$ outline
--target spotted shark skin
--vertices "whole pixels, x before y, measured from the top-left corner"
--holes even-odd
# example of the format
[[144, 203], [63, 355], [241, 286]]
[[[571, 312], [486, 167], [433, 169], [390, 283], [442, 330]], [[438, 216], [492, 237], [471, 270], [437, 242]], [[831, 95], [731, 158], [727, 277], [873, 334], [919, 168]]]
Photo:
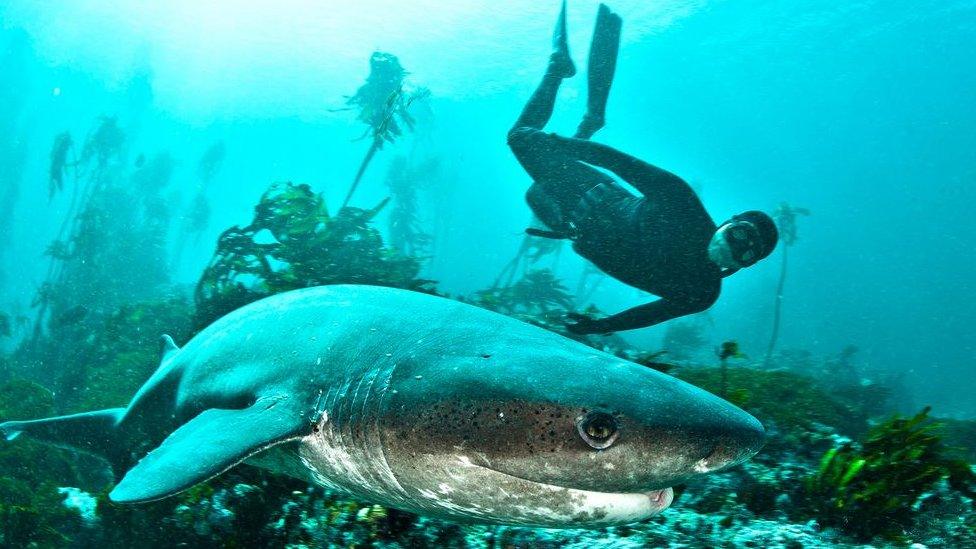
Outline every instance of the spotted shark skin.
[[[168, 497], [244, 463], [303, 479], [369, 502], [448, 520], [550, 527], [595, 527], [639, 521], [662, 511], [672, 502], [671, 485], [737, 464], [755, 454], [762, 445], [763, 427], [743, 410], [691, 385], [520, 321], [453, 300], [392, 288], [336, 285], [287, 292], [250, 304], [220, 319], [179, 348], [165, 337], [161, 365], [126, 407], [53, 418], [0, 424], [8, 441], [22, 435], [104, 456], [122, 478], [109, 497], [118, 502], [136, 503]], [[616, 439], [608, 448], [595, 448], [580, 429], [581, 421], [595, 413], [611, 419]]]

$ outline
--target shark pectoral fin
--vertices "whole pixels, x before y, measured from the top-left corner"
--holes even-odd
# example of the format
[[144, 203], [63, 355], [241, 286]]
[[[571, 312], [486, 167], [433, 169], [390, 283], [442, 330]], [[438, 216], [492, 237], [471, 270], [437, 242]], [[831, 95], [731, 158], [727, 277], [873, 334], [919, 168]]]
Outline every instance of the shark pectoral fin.
[[126, 503], [145, 502], [167, 497], [214, 477], [242, 462], [247, 458], [272, 446], [311, 433], [311, 425], [298, 411], [286, 405], [287, 397], [277, 396], [260, 398], [250, 407], [243, 409], [210, 409], [201, 413], [175, 431], [128, 472], [110, 494], [112, 501]]

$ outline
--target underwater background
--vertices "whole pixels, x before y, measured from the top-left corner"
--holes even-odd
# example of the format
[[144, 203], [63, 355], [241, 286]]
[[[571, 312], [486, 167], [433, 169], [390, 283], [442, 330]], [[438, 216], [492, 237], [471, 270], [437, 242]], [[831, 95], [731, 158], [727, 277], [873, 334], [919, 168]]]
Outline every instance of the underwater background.
[[[976, 458], [976, 282], [973, 209], [976, 196], [976, 1], [914, 2], [618, 1], [610, 5], [623, 19], [623, 40], [605, 128], [595, 138], [686, 178], [716, 220], [755, 207], [773, 214], [785, 236], [771, 258], [727, 281], [719, 302], [705, 313], [614, 336], [571, 336], [720, 394], [759, 418], [768, 430], [767, 448], [744, 466], [677, 489], [673, 508], [641, 524], [589, 531], [458, 525], [382, 508], [244, 466], [169, 500], [135, 507], [113, 505], [105, 497], [113, 479], [95, 458], [26, 441], [0, 445], [0, 541], [5, 546], [581, 546], [976, 546], [973, 463]], [[558, 1], [394, 1], [162, 2], [5, 0], [0, 12], [0, 422], [123, 405], [157, 367], [159, 334], [170, 333], [180, 344], [224, 313], [267, 295], [307, 286], [336, 283], [380, 284], [448, 295], [563, 333], [564, 313], [589, 309], [613, 314], [651, 297], [598, 273], [566, 245], [524, 236], [532, 218], [523, 195], [531, 182], [506, 146], [505, 136], [545, 68]], [[586, 108], [585, 77], [564, 82], [549, 130], [570, 134]], [[582, 69], [598, 2], [575, 0], [567, 5], [571, 52]], [[391, 54], [402, 67], [393, 94], [370, 91], [370, 60], [375, 51]], [[366, 168], [347, 209], [340, 208], [365, 157]], [[733, 341], [741, 352], [737, 358], [721, 351]]]

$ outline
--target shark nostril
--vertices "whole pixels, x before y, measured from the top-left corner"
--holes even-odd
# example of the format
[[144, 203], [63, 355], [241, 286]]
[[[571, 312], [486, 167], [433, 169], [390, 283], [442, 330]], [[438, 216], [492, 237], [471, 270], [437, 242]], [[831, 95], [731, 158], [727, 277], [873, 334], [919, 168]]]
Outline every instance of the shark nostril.
[[751, 422], [733, 435], [723, 436], [717, 439], [711, 447], [704, 452], [705, 456], [698, 460], [693, 468], [696, 473], [707, 473], [722, 469], [741, 462], [756, 454], [763, 445], [765, 434], [761, 424], [753, 419]]
[[706, 456], [697, 461], [694, 466], [695, 473], [708, 473], [723, 468], [734, 460], [734, 454], [728, 450], [729, 446], [721, 442], [714, 446], [711, 450], [707, 452]]

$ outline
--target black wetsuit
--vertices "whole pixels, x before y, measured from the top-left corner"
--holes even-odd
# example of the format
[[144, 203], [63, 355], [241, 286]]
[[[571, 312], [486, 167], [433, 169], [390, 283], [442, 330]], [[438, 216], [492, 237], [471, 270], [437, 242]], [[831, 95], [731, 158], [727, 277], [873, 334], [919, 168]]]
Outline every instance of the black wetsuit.
[[[572, 239], [574, 249], [604, 272], [629, 285], [659, 296], [659, 300], [599, 320], [571, 313], [576, 322], [567, 326], [576, 333], [602, 333], [644, 327], [708, 309], [719, 297], [723, 277], [736, 271], [722, 269], [708, 257], [708, 247], [717, 227], [690, 186], [678, 176], [612, 148], [588, 140], [603, 124], [620, 42], [621, 18], [601, 3], [589, 54], [587, 111], [573, 139], [542, 131], [552, 114], [558, 89], [563, 79], [575, 76], [576, 70], [567, 48], [566, 7], [564, 2], [554, 32], [552, 53], [547, 71], [508, 136], [508, 143], [518, 160], [534, 181], [527, 193], [527, 201], [537, 217], [557, 234]], [[776, 244], [775, 227], [767, 217], [766, 246], [743, 259], [767, 256]], [[637, 197], [595, 166], [610, 171], [641, 193]]]
[[[518, 126], [509, 133], [509, 144], [519, 161], [534, 180], [527, 194], [527, 201], [539, 219], [553, 230], [572, 239], [575, 250], [607, 274], [627, 284], [656, 295], [661, 299], [594, 322], [582, 332], [611, 332], [648, 326], [709, 308], [719, 296], [723, 271], [707, 257], [708, 244], [717, 227], [690, 186], [679, 177], [612, 148], [582, 139], [566, 138], [526, 126]], [[612, 179], [592, 166], [598, 166], [614, 173], [640, 192], [643, 196], [635, 196]]]
[[[589, 57], [587, 111], [574, 138], [567, 138], [542, 131], [552, 114], [558, 89], [563, 79], [573, 76], [576, 71], [568, 52], [564, 3], [553, 36], [554, 49], [547, 71], [508, 136], [508, 142], [517, 159], [534, 180], [526, 199], [538, 218], [554, 232], [572, 239], [574, 249], [604, 272], [629, 285], [659, 296], [658, 300], [600, 320], [577, 316], [578, 322], [567, 327], [578, 333], [600, 333], [644, 327], [708, 309], [718, 298], [724, 273], [708, 256], [708, 245], [717, 227], [687, 183], [675, 175], [612, 148], [587, 140], [603, 126], [607, 100], [614, 75], [620, 38], [621, 19], [601, 3]], [[637, 197], [595, 166], [611, 171], [642, 194]]]

